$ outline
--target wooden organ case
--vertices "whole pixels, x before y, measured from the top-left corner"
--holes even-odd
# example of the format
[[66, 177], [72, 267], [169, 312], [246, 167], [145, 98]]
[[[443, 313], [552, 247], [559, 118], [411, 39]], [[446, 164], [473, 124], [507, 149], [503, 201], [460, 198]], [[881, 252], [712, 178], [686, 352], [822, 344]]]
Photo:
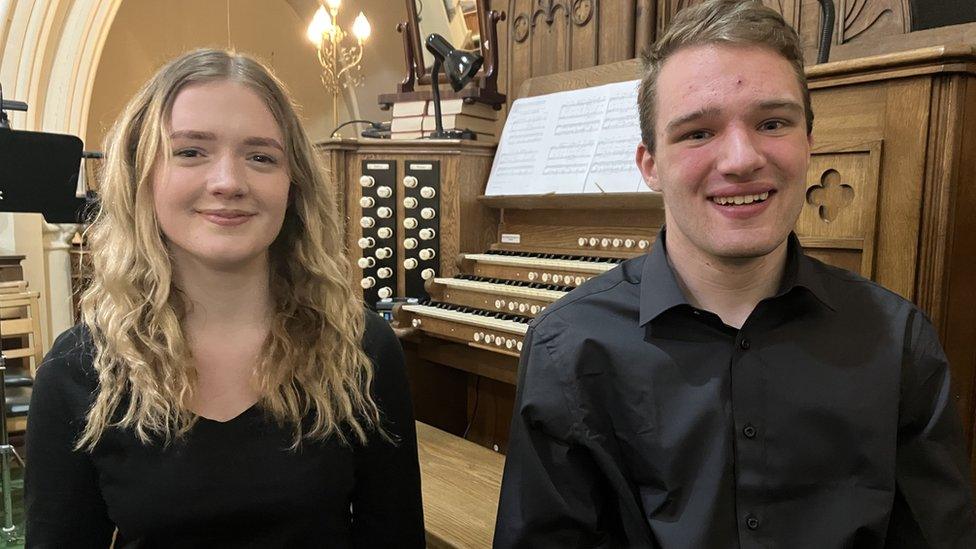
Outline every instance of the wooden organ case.
[[[954, 372], [954, 394], [973, 453], [976, 377], [976, 217], [971, 213], [976, 207], [976, 49], [970, 46], [946, 46], [815, 66], [807, 68], [816, 120], [805, 202], [796, 230], [808, 254], [859, 273], [916, 302], [937, 326]], [[526, 323], [548, 304], [577, 284], [648, 248], [663, 220], [662, 203], [656, 194], [641, 193], [617, 195], [570, 195], [481, 197], [469, 206], [481, 212], [478, 217], [457, 216], [456, 238], [471, 234], [456, 259], [442, 254], [442, 271], [424, 283], [431, 303], [401, 306], [394, 316], [410, 358], [418, 419], [504, 452], [507, 444], [519, 350]], [[524, 97], [630, 79], [637, 75], [637, 62], [633, 60], [526, 80], [517, 96]], [[465, 180], [464, 197], [483, 190], [485, 180]]]

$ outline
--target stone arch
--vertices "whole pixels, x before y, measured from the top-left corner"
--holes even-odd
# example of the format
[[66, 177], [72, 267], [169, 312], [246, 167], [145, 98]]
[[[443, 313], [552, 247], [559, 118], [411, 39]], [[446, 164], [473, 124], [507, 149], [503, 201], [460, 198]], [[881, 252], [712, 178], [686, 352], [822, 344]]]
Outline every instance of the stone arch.
[[0, 31], [3, 47], [2, 67], [0, 71], [0, 81], [6, 85], [5, 96], [26, 101], [30, 107], [29, 113], [11, 113], [14, 128], [85, 135], [90, 101], [101, 52], [122, 0], [0, 0]]

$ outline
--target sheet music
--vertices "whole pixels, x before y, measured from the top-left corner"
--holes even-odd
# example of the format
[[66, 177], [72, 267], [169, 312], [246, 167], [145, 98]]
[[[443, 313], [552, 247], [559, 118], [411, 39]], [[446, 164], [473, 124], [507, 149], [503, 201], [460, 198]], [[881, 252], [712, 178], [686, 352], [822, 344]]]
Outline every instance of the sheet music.
[[640, 137], [637, 104], [638, 80], [515, 100], [509, 113], [496, 154], [486, 189], [487, 195], [569, 193], [632, 192], [647, 191], [633, 159]]

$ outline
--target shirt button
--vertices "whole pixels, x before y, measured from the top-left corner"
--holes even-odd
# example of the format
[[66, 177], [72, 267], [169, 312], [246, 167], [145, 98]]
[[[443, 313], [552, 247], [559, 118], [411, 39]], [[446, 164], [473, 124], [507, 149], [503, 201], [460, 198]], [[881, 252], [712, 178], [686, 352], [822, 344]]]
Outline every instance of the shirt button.
[[755, 437], [757, 433], [757, 428], [750, 424], [747, 424], [743, 429], [743, 433], [745, 437], [751, 439]]
[[746, 526], [751, 530], [757, 530], [760, 526], [760, 520], [756, 517], [749, 514], [746, 518]]
[[749, 340], [750, 339], [744, 338], [740, 341], [739, 347], [744, 350], [748, 350], [749, 349], [751, 345]]

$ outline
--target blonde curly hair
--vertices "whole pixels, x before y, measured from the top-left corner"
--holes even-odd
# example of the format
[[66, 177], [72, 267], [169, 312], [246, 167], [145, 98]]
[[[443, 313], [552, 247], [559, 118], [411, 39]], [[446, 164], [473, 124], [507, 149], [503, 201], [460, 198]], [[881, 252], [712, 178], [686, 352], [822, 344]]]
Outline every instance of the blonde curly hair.
[[231, 52], [208, 49], [190, 52], [168, 63], [135, 94], [106, 138], [107, 157], [100, 183], [100, 206], [88, 233], [93, 262], [91, 285], [82, 296], [82, 317], [92, 336], [99, 389], [76, 447], [91, 451], [107, 428], [131, 428], [144, 443], [155, 439], [166, 444], [184, 435], [198, 419], [189, 409], [197, 378], [181, 323], [188, 307], [174, 281], [171, 259], [152, 202], [152, 171], [170, 147], [164, 126], [178, 91], [193, 83], [228, 80], [246, 85], [264, 100], [283, 132], [291, 183], [289, 203], [281, 231], [270, 247], [270, 292], [274, 307], [270, 330], [255, 370], [260, 397], [259, 406], [283, 425], [293, 426], [296, 448], [304, 438], [322, 439], [335, 436], [345, 445], [352, 439], [364, 442], [370, 429], [381, 430], [379, 410], [370, 393], [374, 371], [361, 345], [365, 321], [362, 299], [349, 284], [336, 199], [284, 87], [259, 61]]

